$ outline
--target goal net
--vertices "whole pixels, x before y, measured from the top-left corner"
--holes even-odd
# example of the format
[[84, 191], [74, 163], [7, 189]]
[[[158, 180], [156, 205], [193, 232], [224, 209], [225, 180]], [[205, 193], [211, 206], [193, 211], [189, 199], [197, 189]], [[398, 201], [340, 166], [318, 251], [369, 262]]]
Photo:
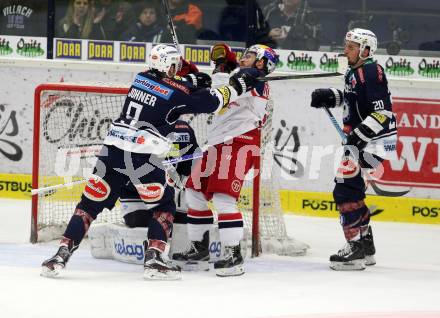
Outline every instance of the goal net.
[[[118, 117], [129, 87], [97, 84], [79, 84], [59, 83], [57, 84], [44, 84], [37, 87], [35, 92], [34, 125], [33, 174], [32, 187], [36, 189], [70, 182], [71, 186], [55, 189], [32, 197], [32, 219], [31, 242], [54, 240], [61, 237], [86, 184], [77, 182], [88, 176], [92, 171], [102, 144], [113, 119]], [[272, 124], [273, 103], [269, 102], [269, 114], [261, 134], [261, 156], [254, 166], [260, 173], [253, 174], [253, 169], [249, 174], [240, 194], [239, 205], [244, 217], [245, 225], [250, 236], [247, 242], [252, 242], [253, 256], [260, 252], [284, 255], [303, 255], [307, 249], [307, 245], [288, 236], [280, 205], [277, 177], [273, 175], [272, 166], [273, 151]], [[203, 145], [206, 139], [206, 130], [211, 123], [212, 115], [186, 115], [186, 119], [195, 131], [199, 144]], [[104, 210], [93, 223], [123, 223], [118, 204], [113, 210]]]

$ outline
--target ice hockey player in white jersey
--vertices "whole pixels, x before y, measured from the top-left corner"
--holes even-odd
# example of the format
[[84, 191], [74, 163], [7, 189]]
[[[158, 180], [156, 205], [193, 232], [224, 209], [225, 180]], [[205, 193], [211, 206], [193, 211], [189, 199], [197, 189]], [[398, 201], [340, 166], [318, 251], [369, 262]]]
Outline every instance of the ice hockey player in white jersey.
[[[214, 116], [213, 122], [208, 131], [208, 149], [201, 161], [194, 165], [189, 179], [186, 184], [186, 196], [188, 207], [188, 234], [193, 247], [185, 253], [173, 257], [180, 262], [208, 261], [209, 256], [207, 252], [208, 232], [213, 222], [213, 213], [207, 204], [210, 199], [218, 216], [218, 223], [220, 240], [225, 252], [223, 258], [213, 263], [217, 276], [236, 276], [244, 274], [243, 260], [239, 243], [243, 237], [243, 217], [237, 206], [237, 202], [244, 179], [260, 152], [259, 129], [263, 124], [266, 113], [266, 107], [269, 97], [269, 87], [266, 81], [258, 81], [250, 91], [243, 82], [243, 78], [249, 77], [265, 76], [274, 71], [278, 60], [278, 54], [268, 46], [256, 44], [246, 49], [239, 62], [240, 68], [234, 71], [230, 77], [223, 74], [232, 70], [231, 65], [222, 65], [223, 71], [218, 74], [228, 80], [230, 84], [243, 94], [236, 100], [231, 102]], [[212, 53], [224, 51], [223, 58], [223, 63], [230, 62], [231, 50], [225, 45], [214, 46]], [[216, 61], [216, 69], [220, 69], [222, 61]], [[213, 85], [216, 81], [216, 74], [213, 74]]]
[[[149, 70], [137, 74], [124, 102], [121, 114], [112, 124], [106, 138], [92, 175], [89, 179], [82, 196], [66, 228], [57, 253], [42, 263], [42, 275], [51, 277], [58, 275], [60, 269], [64, 268], [86, 234], [91, 223], [104, 208], [112, 209], [120, 196], [121, 186], [129, 181], [133, 184], [142, 199], [148, 200], [150, 193], [149, 183], [165, 184], [166, 180], [165, 168], [162, 163], [163, 157], [170, 149], [171, 142], [166, 137], [171, 125], [175, 123], [182, 114], [218, 112], [252, 88], [258, 74], [243, 74], [235, 80], [242, 85], [237, 88], [231, 85], [226, 85], [217, 89], [197, 88], [174, 77], [180, 68], [182, 58], [175, 47], [164, 45], [155, 45], [149, 54]], [[171, 231], [173, 220], [172, 211], [161, 211], [164, 213], [156, 213], [151, 221], [161, 232], [161, 239], [152, 241], [145, 252], [144, 267], [162, 258], [163, 249]], [[161, 269], [165, 271], [178, 272], [180, 268], [173, 266]], [[196, 74], [199, 81], [210, 80], [209, 76]], [[172, 189], [163, 187], [164, 194]]]
[[343, 120], [346, 136], [344, 154], [336, 176], [333, 196], [340, 213], [340, 218], [347, 244], [335, 254], [330, 256], [330, 267], [335, 270], [364, 270], [366, 265], [374, 265], [376, 262], [374, 258], [375, 249], [370, 221], [370, 212], [364, 201], [366, 189], [363, 174], [370, 169], [377, 169], [383, 160], [395, 158], [397, 136], [396, 119], [392, 110], [392, 102], [384, 69], [373, 60], [373, 55], [377, 48], [377, 39], [374, 33], [368, 30], [356, 28], [346, 34], [344, 51], [350, 67], [345, 74], [345, 87], [344, 92], [334, 88], [318, 89], [314, 90], [312, 94], [311, 106], [316, 108], [344, 106]]

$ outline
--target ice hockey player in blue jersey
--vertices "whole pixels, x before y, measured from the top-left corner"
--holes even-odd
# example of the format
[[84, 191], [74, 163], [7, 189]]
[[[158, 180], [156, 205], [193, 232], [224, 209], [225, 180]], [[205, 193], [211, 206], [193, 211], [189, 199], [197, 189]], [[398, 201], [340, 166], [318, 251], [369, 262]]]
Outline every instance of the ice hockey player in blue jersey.
[[[166, 168], [162, 163], [164, 155], [169, 152], [172, 143], [167, 137], [180, 115], [192, 113], [216, 113], [240, 95], [252, 89], [257, 81], [249, 73], [240, 78], [240, 87], [227, 85], [214, 89], [203, 88], [203, 81], [210, 81], [206, 74], [197, 74], [191, 79], [199, 81], [195, 87], [190, 81], [184, 82], [174, 77], [180, 68], [182, 57], [174, 47], [165, 45], [157, 45], [151, 49], [149, 57], [149, 70], [137, 74], [129, 90], [120, 115], [112, 124], [106, 137], [93, 172], [88, 181], [81, 198], [66, 228], [57, 253], [42, 264], [42, 275], [51, 277], [59, 274], [86, 234], [91, 223], [104, 208], [112, 209], [120, 196], [122, 186], [129, 181], [133, 184], [142, 200], [148, 202], [152, 189], [148, 186], [152, 183], [160, 184], [156, 191], [163, 191], [163, 196], [172, 194], [172, 189], [163, 186], [166, 182]], [[155, 213], [149, 225], [156, 227], [161, 234], [159, 240], [153, 240], [145, 251], [145, 263], [149, 264], [156, 259], [161, 263], [164, 245], [157, 241], [167, 242], [173, 224], [173, 213], [169, 210], [162, 213]], [[159, 270], [179, 278], [180, 268], [169, 264]]]
[[344, 52], [350, 66], [345, 75], [345, 85], [344, 92], [334, 88], [314, 90], [312, 94], [311, 106], [317, 108], [326, 107], [330, 108], [340, 106], [344, 107], [343, 117], [344, 131], [347, 135], [344, 145], [344, 155], [336, 175], [333, 196], [340, 214], [340, 218], [347, 244], [335, 254], [330, 256], [330, 268], [337, 270], [364, 270], [368, 264], [373, 266], [376, 262], [374, 258], [375, 250], [370, 222], [370, 212], [364, 201], [366, 188], [363, 173], [370, 169], [377, 169], [384, 160], [391, 159], [395, 157], [397, 136], [396, 121], [392, 108], [392, 103], [387, 80], [383, 67], [376, 63], [373, 59], [373, 55], [377, 48], [377, 39], [374, 33], [368, 30], [356, 28], [346, 34]]

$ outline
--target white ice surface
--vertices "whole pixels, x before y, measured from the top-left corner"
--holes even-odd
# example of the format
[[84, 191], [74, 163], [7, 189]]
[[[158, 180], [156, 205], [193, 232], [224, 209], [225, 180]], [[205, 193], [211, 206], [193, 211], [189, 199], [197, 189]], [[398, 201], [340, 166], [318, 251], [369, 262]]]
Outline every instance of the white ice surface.
[[[72, 257], [66, 269], [55, 279], [39, 277], [41, 262], [54, 254], [57, 248], [57, 242], [33, 245], [25, 242], [28, 238], [29, 214], [30, 202], [0, 200], [0, 218], [3, 223], [0, 227], [0, 303], [0, 318], [18, 317], [45, 318], [53, 317], [68, 318], [83, 318], [186, 317], [190, 318], [281, 317], [382, 317], [393, 318], [440, 317], [440, 226], [434, 226], [374, 222], [374, 231], [377, 250], [377, 265], [362, 272], [335, 272], [328, 269], [328, 256], [342, 246], [343, 238], [337, 219], [327, 219], [286, 216], [288, 232], [293, 236], [310, 244], [311, 248], [307, 256], [294, 258], [269, 255], [246, 261], [246, 274], [240, 277], [224, 278], [216, 277], [213, 272], [184, 272], [182, 281], [167, 282], [161, 281], [154, 282], [142, 280], [142, 267], [109, 260], [99, 260], [91, 257], [86, 240]], [[8, 213], [20, 213], [24, 218], [20, 221], [8, 221]]]

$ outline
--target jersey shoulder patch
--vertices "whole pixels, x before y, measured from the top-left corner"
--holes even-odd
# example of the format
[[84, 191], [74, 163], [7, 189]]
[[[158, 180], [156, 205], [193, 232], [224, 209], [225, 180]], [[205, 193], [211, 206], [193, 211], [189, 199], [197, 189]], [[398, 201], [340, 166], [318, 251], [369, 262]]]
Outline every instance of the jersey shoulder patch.
[[385, 73], [383, 69], [379, 64], [375, 63], [370, 63], [366, 64], [362, 67], [360, 69], [364, 68], [364, 78], [367, 83], [381, 83], [386, 81], [386, 78]]

